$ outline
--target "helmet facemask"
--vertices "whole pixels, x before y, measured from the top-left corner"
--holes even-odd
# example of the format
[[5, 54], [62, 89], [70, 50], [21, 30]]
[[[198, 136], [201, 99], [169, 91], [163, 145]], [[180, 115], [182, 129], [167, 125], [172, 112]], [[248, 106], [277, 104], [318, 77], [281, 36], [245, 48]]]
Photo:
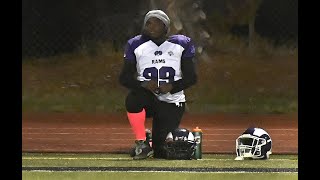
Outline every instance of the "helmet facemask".
[[193, 134], [187, 130], [178, 128], [172, 132], [169, 132], [166, 139], [164, 146], [164, 148], [166, 152], [167, 159], [189, 159], [193, 158], [195, 152], [196, 142], [195, 142]]
[[271, 138], [267, 139], [249, 134], [243, 134], [237, 138], [236, 141], [236, 152], [237, 156], [236, 160], [243, 160], [244, 158], [259, 159], [268, 159], [270, 154], [271, 154]]
[[174, 141], [170, 142], [166, 142], [165, 148], [167, 153], [167, 158], [170, 159], [190, 159], [194, 154], [195, 144], [185, 141]]

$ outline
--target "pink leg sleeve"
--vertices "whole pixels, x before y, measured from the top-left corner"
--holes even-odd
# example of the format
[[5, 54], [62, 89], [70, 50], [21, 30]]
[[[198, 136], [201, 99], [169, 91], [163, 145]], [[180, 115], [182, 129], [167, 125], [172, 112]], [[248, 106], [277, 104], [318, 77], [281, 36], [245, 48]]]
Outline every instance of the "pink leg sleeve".
[[146, 140], [145, 127], [145, 125], [146, 113], [144, 108], [141, 112], [137, 113], [131, 113], [127, 112], [127, 116], [131, 125], [133, 131], [135, 135], [136, 140]]

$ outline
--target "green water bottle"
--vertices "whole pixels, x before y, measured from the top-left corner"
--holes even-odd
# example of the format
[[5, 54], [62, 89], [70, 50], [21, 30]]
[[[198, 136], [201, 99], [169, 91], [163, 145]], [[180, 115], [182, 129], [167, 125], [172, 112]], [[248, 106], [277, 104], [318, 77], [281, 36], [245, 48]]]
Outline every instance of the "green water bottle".
[[202, 130], [198, 127], [197, 127], [193, 129], [193, 133], [195, 138], [196, 144], [195, 155], [195, 159], [202, 159]]

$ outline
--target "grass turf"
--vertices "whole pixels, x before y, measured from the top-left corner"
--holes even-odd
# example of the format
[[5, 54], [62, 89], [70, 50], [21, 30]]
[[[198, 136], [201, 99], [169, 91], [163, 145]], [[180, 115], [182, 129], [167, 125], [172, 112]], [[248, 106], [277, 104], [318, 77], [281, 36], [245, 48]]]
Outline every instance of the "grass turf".
[[81, 180], [110, 180], [123, 180], [121, 179], [128, 180], [161, 180], [165, 179], [176, 180], [203, 180], [207, 179], [222, 180], [245, 180], [249, 179], [270, 180], [298, 180], [298, 173], [195, 173], [165, 172], [159, 173], [161, 172], [22, 172], [22, 179], [27, 180], [74, 180], [74, 179]]
[[[74, 154], [68, 153], [22, 153], [22, 166], [25, 167], [138, 167], [166, 167], [170, 169], [181, 168], [255, 168], [298, 168], [298, 159], [297, 155], [272, 155], [269, 160], [254, 160], [234, 161], [234, 155], [220, 154], [204, 154], [202, 160], [168, 160], [150, 159], [138, 161], [134, 161], [126, 154], [110, 154], [80, 153]], [[265, 180], [269, 179], [278, 180], [289, 180], [298, 179], [298, 173], [294, 172], [279, 172], [275, 173], [257, 172], [243, 172], [239, 171], [235, 172], [181, 172], [170, 172], [166, 171], [160, 172], [153, 172], [121, 171], [83, 171], [22, 171], [22, 179], [29, 180], [27, 179], [37, 180], [43, 179], [50, 180], [57, 179], [61, 180], [70, 179], [89, 179], [93, 180], [104, 179], [125, 179], [140, 180], [153, 178], [153, 180], [168, 179], [179, 180], [183, 179], [187, 180], [204, 179], [228, 180], [239, 179], [254, 179]]]
[[257, 168], [261, 167], [266, 168], [298, 168], [298, 157], [295, 155], [271, 155], [269, 160], [254, 160], [234, 161], [235, 155], [216, 154], [204, 154], [203, 159], [199, 160], [174, 160], [152, 159], [148, 159], [140, 161], [134, 161], [126, 154], [73, 154], [65, 153], [61, 154], [51, 153], [24, 153], [22, 157], [22, 166], [25, 167], [101, 167], [170, 167], [182, 167], [197, 168], [201, 167], [208, 168], [232, 168], [236, 167], [247, 168]]

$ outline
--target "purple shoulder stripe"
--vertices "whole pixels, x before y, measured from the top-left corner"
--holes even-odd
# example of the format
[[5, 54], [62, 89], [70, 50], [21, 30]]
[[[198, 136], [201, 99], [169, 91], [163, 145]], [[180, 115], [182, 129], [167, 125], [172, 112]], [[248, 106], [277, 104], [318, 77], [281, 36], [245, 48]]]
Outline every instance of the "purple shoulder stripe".
[[195, 56], [195, 47], [190, 37], [188, 37], [184, 35], [171, 35], [168, 40], [169, 42], [181, 45], [184, 49], [184, 51], [182, 55], [182, 58], [191, 58]]
[[135, 58], [134, 50], [142, 44], [148, 41], [149, 41], [149, 39], [141, 35], [138, 35], [134, 37], [130, 39], [129, 39], [126, 45], [124, 54], [124, 58], [129, 61], [135, 61], [136, 56]]

